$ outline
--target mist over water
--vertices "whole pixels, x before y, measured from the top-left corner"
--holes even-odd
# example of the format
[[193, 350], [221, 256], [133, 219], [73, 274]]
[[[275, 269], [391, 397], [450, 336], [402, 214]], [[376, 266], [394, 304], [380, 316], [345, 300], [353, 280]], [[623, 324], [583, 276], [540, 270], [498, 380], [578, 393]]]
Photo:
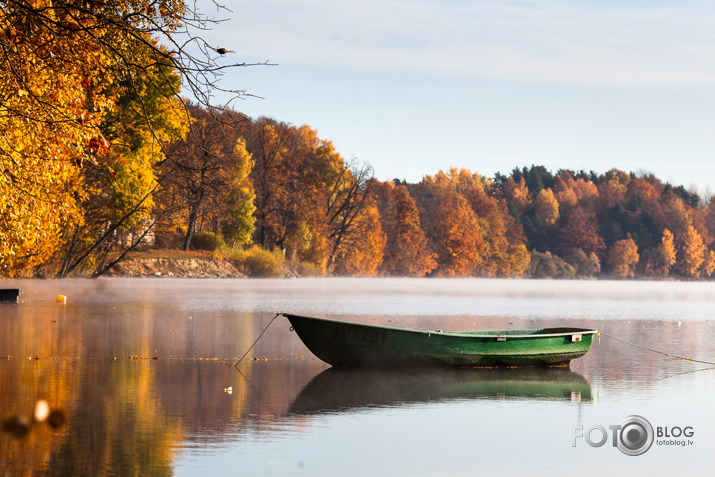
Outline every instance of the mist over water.
[[[570, 370], [447, 370], [409, 372], [333, 370], [310, 354], [283, 317], [276, 320], [237, 369], [233, 366], [279, 311], [391, 326], [430, 329], [509, 329], [567, 325], [594, 328], [644, 347], [715, 363], [715, 284], [704, 282], [596, 281], [447, 279], [321, 279], [249, 280], [128, 279], [4, 281], [2, 287], [22, 287], [21, 304], [0, 305], [0, 419], [31, 412], [38, 398], [66, 411], [69, 424], [56, 431], [36, 424], [23, 440], [0, 432], [0, 473], [18, 475], [32, 471], [57, 475], [138, 474], [319, 475], [341, 476], [512, 475], [598, 475], [615, 470], [637, 475], [700, 474], [711, 465], [710, 451], [715, 443], [715, 412], [710, 404], [715, 391], [715, 371], [710, 365], [674, 359], [601, 336], [586, 356], [573, 362]], [[645, 455], [630, 458], [609, 444], [593, 448], [580, 437], [572, 447], [575, 426], [615, 425], [631, 414], [642, 415], [656, 426], [695, 427], [692, 446], [654, 445]], [[67, 295], [67, 304], [55, 303], [57, 294]]]
[[[290, 311], [294, 313], [307, 313], [399, 315], [431, 315], [448, 316], [461, 315], [545, 318], [640, 319], [667, 320], [705, 320], [712, 316], [711, 306], [715, 299], [715, 285], [708, 282], [610, 281], [466, 279], [361, 279], [347, 278], [338, 280], [324, 279], [304, 279], [265, 284], [264, 291], [275, 291], [277, 296], [269, 302], [253, 302], [248, 291], [244, 304], [256, 311]], [[268, 304], [280, 309], [267, 309]]]

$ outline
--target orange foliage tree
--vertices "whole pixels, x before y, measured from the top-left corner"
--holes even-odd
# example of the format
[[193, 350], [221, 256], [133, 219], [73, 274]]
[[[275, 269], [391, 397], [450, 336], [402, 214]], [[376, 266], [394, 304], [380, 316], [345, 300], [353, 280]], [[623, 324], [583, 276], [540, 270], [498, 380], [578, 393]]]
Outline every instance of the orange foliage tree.
[[524, 273], [529, 263], [529, 254], [526, 248], [522, 229], [509, 214], [506, 201], [498, 198], [490, 183], [478, 174], [465, 169], [452, 168], [449, 172], [439, 171], [435, 176], [426, 176], [421, 183], [413, 187], [415, 197], [419, 206], [422, 223], [431, 246], [438, 256], [438, 273], [451, 276], [477, 275], [482, 276], [518, 276]]
[[376, 184], [374, 188], [383, 230], [386, 234], [386, 240], [383, 259], [380, 269], [381, 273], [389, 275], [414, 276], [419, 277], [428, 274], [437, 267], [436, 254], [430, 249], [421, 225], [418, 209], [406, 186], [387, 182]]
[[622, 203], [626, 194], [631, 178], [629, 174], [623, 171], [614, 168], [601, 175], [598, 186], [599, 191], [599, 195], [601, 199], [601, 206], [605, 209], [612, 207], [618, 203]]
[[[463, 193], [468, 200], [472, 209], [477, 216], [485, 247], [482, 261], [475, 271], [482, 276], [499, 276], [512, 277], [522, 275], [528, 266], [529, 262], [529, 255], [524, 244], [525, 240], [521, 227], [515, 223], [513, 217], [509, 215], [505, 200], [499, 201], [485, 190], [488, 186], [479, 175], [473, 173], [469, 188], [465, 188]], [[462, 171], [461, 176], [467, 175]]]
[[445, 276], [468, 276], [473, 274], [484, 248], [477, 219], [467, 200], [453, 188], [431, 176], [426, 176], [421, 182], [415, 186], [413, 195], [417, 201], [424, 230], [430, 244], [430, 248], [436, 252], [438, 267], [435, 273]]
[[298, 182], [296, 178], [304, 161], [294, 139], [299, 135], [297, 128], [265, 118], [259, 118], [243, 132], [248, 152], [252, 154], [254, 166], [250, 176], [255, 189], [256, 221], [255, 242], [269, 250], [275, 247], [281, 247], [288, 236], [290, 228], [303, 197], [293, 194]]
[[[372, 173], [370, 165], [346, 162], [330, 142], [319, 138], [316, 131], [307, 126], [298, 127], [266, 118], [259, 118], [243, 131], [247, 150], [252, 156], [254, 165], [251, 174], [255, 195], [255, 242], [267, 249], [280, 248], [289, 258], [311, 263], [321, 269], [332, 270], [337, 260], [342, 260], [341, 273], [353, 268], [364, 274], [374, 273], [360, 255], [346, 252], [346, 247], [371, 244], [379, 248], [380, 240], [366, 236], [359, 238], [360, 233], [370, 231], [364, 225], [372, 219], [369, 201]], [[343, 263], [347, 259], [359, 261], [353, 267]], [[375, 256], [382, 257], [382, 251], [375, 249]]]
[[588, 210], [593, 210], [599, 196], [597, 186], [581, 177], [575, 180], [573, 176], [569, 171], [564, 171], [555, 179], [554, 190], [555, 196], [559, 204], [560, 210], [567, 213], [572, 207], [576, 206]]
[[373, 198], [367, 198], [365, 204], [357, 210], [352, 226], [348, 229], [338, 244], [336, 248], [332, 271], [339, 275], [362, 276], [375, 276], [383, 259], [385, 243], [385, 235], [382, 230], [377, 205]]

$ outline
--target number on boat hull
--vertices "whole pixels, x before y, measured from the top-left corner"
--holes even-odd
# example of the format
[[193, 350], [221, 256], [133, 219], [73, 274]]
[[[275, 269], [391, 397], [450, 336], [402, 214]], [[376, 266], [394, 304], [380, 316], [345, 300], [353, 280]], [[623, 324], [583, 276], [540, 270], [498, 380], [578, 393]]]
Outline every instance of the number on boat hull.
[[385, 343], [386, 339], [386, 333], [384, 330], [372, 329], [363, 329], [335, 326], [334, 331], [333, 338], [338, 341], [348, 342], [347, 341], [353, 342], [372, 343]]

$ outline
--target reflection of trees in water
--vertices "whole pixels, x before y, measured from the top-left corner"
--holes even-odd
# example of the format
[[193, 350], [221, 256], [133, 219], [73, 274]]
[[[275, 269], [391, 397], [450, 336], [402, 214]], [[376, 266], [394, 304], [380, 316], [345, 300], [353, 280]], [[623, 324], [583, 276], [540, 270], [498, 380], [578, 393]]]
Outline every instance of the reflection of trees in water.
[[[0, 349], [13, 354], [13, 358], [0, 360], [0, 418], [18, 414], [30, 415], [37, 398], [46, 398], [52, 407], [65, 408], [69, 422], [61, 431], [40, 425], [22, 440], [0, 432], [0, 473], [22, 475], [47, 469], [58, 474], [94, 475], [104, 473], [171, 474], [175, 451], [187, 442], [212, 443], [231, 440], [245, 433], [271, 433], [289, 428], [294, 432], [311, 425], [312, 417], [288, 415], [291, 404], [327, 366], [309, 356], [286, 323], [276, 321], [238, 370], [223, 359], [242, 355], [274, 314], [192, 312], [192, 319], [163, 305], [148, 305], [145, 295], [135, 303], [124, 301], [108, 317], [105, 303], [75, 307], [72, 294], [67, 306], [29, 303], [2, 308], [0, 324]], [[518, 328], [564, 325], [596, 328], [642, 345], [695, 358], [706, 358], [710, 334], [703, 322], [608, 321], [532, 319], [463, 316], [459, 317], [392, 317], [390, 325], [439, 329]], [[648, 389], [663, 377], [695, 367], [692, 363], [672, 360], [604, 338], [586, 356], [572, 363], [573, 371], [601, 390]], [[430, 383], [405, 382], [390, 405], [419, 401], [424, 394], [443, 399], [468, 398], [464, 391], [479, 396], [478, 383], [447, 370]], [[525, 390], [519, 392], [520, 383], [492, 382], [484, 395], [531, 399], [552, 392], [540, 388], [551, 379], [526, 379]], [[363, 383], [365, 402], [369, 405], [385, 401], [369, 387], [378, 381], [369, 376]], [[361, 316], [361, 320], [388, 325], [386, 316]], [[334, 384], [317, 394], [329, 399], [338, 397]], [[383, 373], [382, 383], [401, 382]], [[588, 402], [584, 389], [580, 389], [582, 402]], [[266, 362], [252, 360], [253, 356], [269, 358]], [[484, 381], [499, 381], [490, 373]], [[579, 379], [565, 387], [584, 384]], [[295, 354], [306, 354], [305, 358], [290, 358]], [[566, 397], [561, 388], [554, 396]], [[223, 392], [230, 385], [234, 393]]]
[[[0, 325], [0, 344], [4, 350], [12, 350], [13, 358], [0, 361], [0, 420], [17, 415], [31, 416], [35, 400], [41, 396], [53, 406], [66, 410], [69, 423], [60, 431], [38, 426], [20, 440], [0, 431], [0, 472], [8, 471], [13, 475], [25, 475], [35, 472], [49, 472], [60, 475], [135, 474], [171, 474], [176, 448], [185, 440], [203, 440], [220, 441], [245, 430], [274, 428], [270, 422], [285, 414], [290, 400], [323, 365], [317, 362], [291, 361], [246, 362], [239, 373], [225, 356], [211, 356], [206, 350], [224, 350], [224, 354], [237, 355], [238, 351], [226, 352], [228, 341], [232, 341], [230, 348], [245, 351], [253, 340], [255, 316], [237, 313], [231, 318], [205, 315], [166, 317], [156, 306], [123, 304], [110, 316], [93, 316], [97, 310], [54, 306], [43, 309], [37, 304], [11, 307]], [[223, 392], [228, 385], [233, 387], [233, 394]], [[266, 352], [280, 347], [274, 344]]]
[[105, 362], [83, 369], [88, 375], [83, 376], [71, 413], [70, 429], [58, 447], [52, 451], [48, 464], [50, 471], [65, 475], [94, 475], [115, 472], [138, 475], [144, 474], [171, 475], [172, 447], [182, 439], [181, 423], [179, 419], [167, 419], [165, 406], [156, 395], [156, 367], [146, 362]]

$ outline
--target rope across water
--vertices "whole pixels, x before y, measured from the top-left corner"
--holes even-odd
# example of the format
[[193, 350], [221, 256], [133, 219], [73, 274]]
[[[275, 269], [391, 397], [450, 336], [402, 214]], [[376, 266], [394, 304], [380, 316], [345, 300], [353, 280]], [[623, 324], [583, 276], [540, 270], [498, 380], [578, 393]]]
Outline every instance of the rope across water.
[[707, 361], [694, 359], [687, 357], [676, 355], [651, 348], [640, 345], [617, 337], [603, 332], [598, 331], [599, 339], [601, 335], [602, 335], [620, 342], [642, 349], [663, 355], [671, 358], [706, 364], [715, 365], [715, 362], [711, 362]]

